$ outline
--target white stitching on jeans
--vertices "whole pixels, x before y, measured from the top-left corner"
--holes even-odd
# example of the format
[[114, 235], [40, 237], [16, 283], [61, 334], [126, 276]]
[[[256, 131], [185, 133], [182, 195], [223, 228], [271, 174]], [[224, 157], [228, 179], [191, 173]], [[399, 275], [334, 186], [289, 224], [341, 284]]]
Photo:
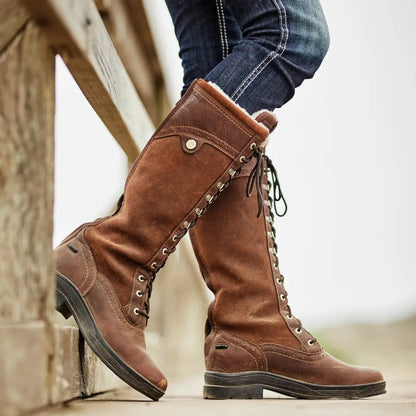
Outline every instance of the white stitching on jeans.
[[220, 36], [222, 49], [222, 58], [225, 59], [228, 55], [228, 42], [226, 28], [226, 23], [223, 8], [222, 0], [216, 0], [216, 4], [218, 20], [220, 32]]
[[220, 7], [222, 19], [223, 21], [223, 32], [225, 47], [225, 57], [229, 55], [229, 50], [227, 34], [226, 21], [224, 12], [223, 7], [223, 1], [221, 0], [219, 0]]
[[276, 50], [271, 52], [265, 56], [263, 60], [254, 68], [246, 78], [235, 91], [230, 97], [235, 101], [237, 101], [248, 87], [276, 56], [281, 56], [286, 49], [289, 36], [289, 31], [287, 21], [287, 16], [285, 7], [281, 0], [272, 0], [277, 9], [279, 17], [279, 22], [281, 30], [281, 37], [278, 46]]

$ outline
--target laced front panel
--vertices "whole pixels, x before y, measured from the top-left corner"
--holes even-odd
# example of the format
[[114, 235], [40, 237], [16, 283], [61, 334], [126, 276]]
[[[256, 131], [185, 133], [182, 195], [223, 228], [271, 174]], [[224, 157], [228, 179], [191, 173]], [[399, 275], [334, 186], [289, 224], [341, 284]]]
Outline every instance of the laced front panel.
[[[248, 198], [252, 195], [255, 185], [257, 193], [258, 209], [257, 217], [259, 217], [264, 209], [265, 220], [270, 224], [271, 230], [267, 232], [269, 243], [269, 253], [274, 259], [273, 264], [274, 274], [277, 275], [275, 279], [278, 286], [278, 295], [283, 303], [286, 310], [285, 318], [289, 320], [296, 319], [296, 327], [295, 332], [300, 335], [303, 330], [301, 321], [293, 316], [291, 309], [288, 303], [288, 293], [284, 286], [284, 276], [280, 274], [279, 267], [279, 262], [277, 254], [278, 248], [276, 241], [276, 232], [274, 226], [274, 216], [283, 217], [287, 211], [287, 204], [282, 192], [278, 177], [277, 172], [270, 158], [265, 155], [263, 149], [255, 147], [253, 157], [257, 158], [256, 164], [253, 168], [249, 176], [246, 191]], [[317, 340], [312, 338], [306, 342], [311, 346], [315, 344]], [[266, 190], [268, 198], [264, 201], [262, 188]]]
[[[201, 208], [197, 208], [195, 211], [195, 217], [190, 221], [185, 221], [183, 224], [183, 231], [173, 235], [172, 240], [173, 247], [164, 247], [161, 253], [167, 257], [158, 265], [155, 261], [151, 265], [153, 270], [150, 276], [140, 275], [138, 280], [141, 282], [148, 281], [145, 291], [137, 291], [137, 296], [141, 297], [147, 293], [147, 297], [144, 303], [144, 310], [136, 308], [132, 311], [136, 315], [143, 315], [146, 319], [146, 326], [149, 318], [150, 304], [149, 300], [151, 296], [153, 284], [157, 272], [165, 265], [168, 255], [174, 252], [178, 243], [196, 223], [200, 217], [204, 214], [213, 202], [218, 199], [222, 191], [228, 187], [232, 179], [241, 173], [241, 167], [234, 169], [230, 168], [228, 171], [228, 180], [223, 183], [218, 181], [216, 188], [216, 192], [212, 195], [208, 194], [205, 198], [206, 204]], [[254, 153], [249, 157], [241, 156], [239, 160], [242, 163], [247, 163], [254, 157], [258, 158], [263, 165], [263, 155], [258, 149], [255, 143], [251, 143], [250, 148]], [[120, 208], [123, 201], [123, 195], [119, 201], [116, 213]], [[260, 178], [262, 177], [263, 172], [262, 170]]]

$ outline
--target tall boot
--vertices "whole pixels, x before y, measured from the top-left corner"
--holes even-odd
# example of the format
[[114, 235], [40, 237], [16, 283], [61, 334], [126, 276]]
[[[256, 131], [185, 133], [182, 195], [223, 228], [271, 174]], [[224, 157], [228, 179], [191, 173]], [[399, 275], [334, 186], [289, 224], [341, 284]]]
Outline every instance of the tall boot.
[[155, 400], [163, 395], [167, 386], [166, 378], [146, 353], [144, 332], [149, 316], [149, 301], [155, 276], [179, 241], [227, 186], [245, 162], [252, 158], [254, 151], [268, 136], [267, 121], [275, 122], [272, 114], [263, 113], [263, 125], [256, 121], [210, 84], [198, 79], [189, 89], [155, 133], [132, 167], [126, 183], [124, 195], [115, 214], [80, 226], [63, 241], [56, 251], [57, 309], [66, 317], [73, 315], [86, 341], [99, 358], [122, 379], [134, 388]]
[[276, 200], [282, 199], [276, 173], [269, 160], [265, 155], [263, 168], [274, 179], [271, 183], [264, 174], [261, 183], [263, 188], [259, 207], [255, 198], [247, 198], [246, 193], [247, 178], [251, 169], [247, 166], [232, 183], [227, 193], [207, 213], [191, 231], [191, 239], [204, 278], [208, 286], [215, 295], [215, 299], [209, 308], [206, 327], [205, 356], [206, 365], [204, 397], [211, 399], [250, 398], [262, 398], [265, 389], [300, 398], [359, 398], [385, 393], [385, 383], [381, 374], [376, 370], [346, 364], [334, 358], [323, 350], [316, 339], [302, 327], [301, 322], [292, 315], [284, 285], [284, 279], [279, 270], [272, 209]]

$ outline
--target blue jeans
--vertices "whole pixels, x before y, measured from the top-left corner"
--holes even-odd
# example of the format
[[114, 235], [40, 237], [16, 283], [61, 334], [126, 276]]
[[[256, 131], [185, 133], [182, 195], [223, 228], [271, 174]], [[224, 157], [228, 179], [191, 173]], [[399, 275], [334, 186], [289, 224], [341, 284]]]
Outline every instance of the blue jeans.
[[258, 110], [279, 108], [293, 97], [296, 88], [307, 78], [312, 78], [326, 54], [329, 44], [329, 37], [326, 21], [319, 0], [166, 0], [175, 28], [175, 32], [178, 39], [184, 72], [183, 94], [194, 79], [201, 78], [215, 82], [237, 103], [251, 113]]

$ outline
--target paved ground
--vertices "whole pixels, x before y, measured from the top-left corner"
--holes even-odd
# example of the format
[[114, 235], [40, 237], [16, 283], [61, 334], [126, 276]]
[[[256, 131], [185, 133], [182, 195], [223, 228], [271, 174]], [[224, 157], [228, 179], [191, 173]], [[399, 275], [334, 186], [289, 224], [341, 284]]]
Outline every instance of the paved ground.
[[330, 400], [326, 401], [293, 399], [271, 393], [266, 393], [267, 398], [260, 400], [237, 400], [217, 401], [203, 400], [200, 393], [202, 379], [189, 379], [185, 381], [171, 382], [168, 394], [158, 402], [152, 402], [140, 394], [130, 389], [106, 393], [84, 400], [75, 400], [68, 403], [64, 407], [52, 409], [36, 414], [36, 416], [131, 416], [143, 416], [166, 415], [173, 416], [194, 415], [203, 416], [207, 415], [236, 416], [266, 416], [270, 415], [289, 416], [352, 416], [405, 416], [416, 415], [416, 378], [412, 380], [388, 380], [388, 393], [377, 397], [359, 400]]

